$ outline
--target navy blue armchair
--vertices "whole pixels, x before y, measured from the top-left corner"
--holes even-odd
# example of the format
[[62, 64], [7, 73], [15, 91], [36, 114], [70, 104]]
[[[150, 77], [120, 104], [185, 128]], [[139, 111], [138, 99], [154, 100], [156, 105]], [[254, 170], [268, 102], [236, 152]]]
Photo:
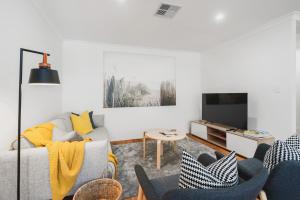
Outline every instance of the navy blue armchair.
[[[266, 197], [262, 199], [273, 200], [285, 200], [283, 199], [292, 200], [300, 200], [300, 161], [286, 161], [279, 164], [271, 171], [265, 184], [263, 188], [266, 194]], [[245, 180], [251, 179], [259, 170], [263, 168], [263, 163], [264, 157], [267, 151], [271, 146], [267, 144], [260, 144], [256, 150], [253, 158], [245, 159], [247, 160], [238, 161], [238, 166], [239, 176]], [[217, 158], [219, 159], [224, 155], [216, 151]]]
[[[222, 189], [179, 189], [178, 186], [179, 175], [168, 176], [154, 179], [149, 179], [141, 165], [135, 165], [135, 171], [139, 184], [138, 200], [146, 198], [148, 200], [214, 200], [255, 200], [261, 190], [267, 179], [267, 170], [263, 168], [252, 178], [246, 181], [242, 181], [236, 186], [230, 188]], [[198, 161], [202, 163], [205, 167], [206, 166], [217, 160], [207, 154], [203, 154], [199, 156]]]

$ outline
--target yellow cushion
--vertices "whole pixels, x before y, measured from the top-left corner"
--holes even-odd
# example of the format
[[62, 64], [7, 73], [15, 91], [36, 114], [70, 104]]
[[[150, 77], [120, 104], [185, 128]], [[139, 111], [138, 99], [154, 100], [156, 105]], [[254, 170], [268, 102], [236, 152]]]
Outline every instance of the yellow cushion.
[[82, 135], [86, 134], [92, 131], [93, 130], [91, 122], [89, 117], [89, 113], [88, 112], [84, 112], [79, 116], [72, 114], [71, 115], [71, 119], [73, 126], [74, 131], [75, 131]]

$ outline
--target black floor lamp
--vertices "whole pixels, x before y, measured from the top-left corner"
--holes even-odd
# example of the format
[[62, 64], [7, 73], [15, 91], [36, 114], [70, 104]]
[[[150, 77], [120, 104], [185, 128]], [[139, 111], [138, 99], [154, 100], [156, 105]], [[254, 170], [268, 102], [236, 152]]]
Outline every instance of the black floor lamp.
[[18, 111], [18, 142], [17, 163], [17, 200], [20, 200], [20, 190], [21, 192], [20, 183], [20, 169], [21, 153], [20, 155], [21, 147], [21, 123], [22, 101], [22, 92], [23, 60], [23, 56], [24, 52], [28, 52], [30, 53], [43, 55], [43, 62], [39, 63], [39, 67], [31, 69], [30, 74], [29, 80], [29, 84], [46, 85], [59, 85], [60, 83], [59, 77], [57, 72], [58, 71], [50, 69], [51, 65], [47, 63], [47, 56], [50, 56], [50, 54], [45, 53], [27, 49], [21, 48], [20, 51], [20, 59], [19, 80], [19, 90]]

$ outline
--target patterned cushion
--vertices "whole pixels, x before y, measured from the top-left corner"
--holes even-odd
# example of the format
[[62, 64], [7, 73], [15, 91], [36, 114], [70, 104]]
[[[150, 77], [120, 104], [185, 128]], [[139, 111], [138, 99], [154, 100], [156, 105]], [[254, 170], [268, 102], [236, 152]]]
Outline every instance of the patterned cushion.
[[279, 140], [275, 142], [266, 153], [265, 157], [264, 158], [264, 167], [266, 167], [269, 171], [269, 172], [275, 168], [280, 162], [291, 160], [299, 160], [300, 162], [300, 150], [295, 148], [294, 147], [289, 145], [285, 142]]
[[294, 135], [290, 137], [286, 140], [286, 144], [299, 150], [300, 150], [300, 137], [298, 135]]
[[227, 156], [206, 167], [205, 167], [194, 158], [190, 154], [183, 150], [183, 153], [181, 165], [181, 169], [179, 181], [179, 188], [191, 188], [196, 189], [200, 188], [205, 189], [212, 189], [225, 188], [234, 186], [238, 183], [238, 179], [237, 162], [235, 156], [235, 152], [232, 152]]

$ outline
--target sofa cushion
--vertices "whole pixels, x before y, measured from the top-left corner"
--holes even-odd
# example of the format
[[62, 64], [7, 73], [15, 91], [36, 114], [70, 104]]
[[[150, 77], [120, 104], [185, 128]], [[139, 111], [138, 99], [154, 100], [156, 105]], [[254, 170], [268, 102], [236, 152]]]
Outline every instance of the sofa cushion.
[[67, 128], [66, 127], [63, 119], [55, 119], [49, 122], [52, 123], [56, 126], [54, 127], [56, 127], [61, 130], [67, 131], [66, 130]]
[[71, 114], [71, 119], [73, 127], [74, 130], [82, 135], [89, 133], [93, 130], [92, 123], [91, 123], [89, 114], [86, 110], [86, 112], [83, 112], [81, 115]]
[[292, 160], [300, 161], [300, 150], [297, 149], [289, 145], [282, 141], [279, 140], [275, 142], [266, 153], [263, 164], [269, 171], [270, 172], [280, 163], [285, 161]]
[[84, 138], [90, 138], [94, 141], [107, 140], [109, 141], [109, 135], [107, 129], [104, 127], [100, 127], [93, 130], [93, 131], [87, 134], [83, 135], [80, 135]]
[[65, 126], [65, 130], [68, 132], [72, 131], [73, 129], [73, 128], [70, 117], [71, 115], [71, 113], [70, 112], [64, 113], [63, 114], [59, 115], [52, 120], [60, 119], [62, 120]]
[[[96, 127], [93, 119], [93, 111], [91, 111], [87, 114], [89, 114], [89, 118], [93, 129], [97, 128]], [[72, 112], [73, 115], [80, 116], [80, 114], [74, 113]]]
[[206, 167], [205, 167], [188, 153], [185, 151], [183, 151], [182, 159], [180, 176], [179, 181], [179, 188], [191, 188], [195, 189], [199, 188], [206, 189], [212, 189], [225, 188], [234, 186], [238, 184], [238, 180], [237, 161], [235, 157], [235, 152], [231, 152], [230, 154], [215, 162]]
[[52, 141], [63, 141], [61, 142], [68, 141], [70, 142], [75, 141], [81, 141], [84, 139], [81, 136], [74, 131], [69, 132], [67, 133], [64, 131], [57, 128], [54, 128], [53, 131], [52, 137]]
[[[35, 147], [34, 144], [33, 144], [25, 138], [22, 136], [21, 137], [21, 149], [31, 148]], [[10, 150], [17, 150], [18, 148], [18, 140], [16, 139], [11, 143], [11, 147]]]
[[103, 127], [104, 125], [104, 115], [102, 114], [97, 114], [99, 115], [94, 114], [93, 116], [93, 120], [95, 124], [95, 127], [99, 128], [97, 127]]

